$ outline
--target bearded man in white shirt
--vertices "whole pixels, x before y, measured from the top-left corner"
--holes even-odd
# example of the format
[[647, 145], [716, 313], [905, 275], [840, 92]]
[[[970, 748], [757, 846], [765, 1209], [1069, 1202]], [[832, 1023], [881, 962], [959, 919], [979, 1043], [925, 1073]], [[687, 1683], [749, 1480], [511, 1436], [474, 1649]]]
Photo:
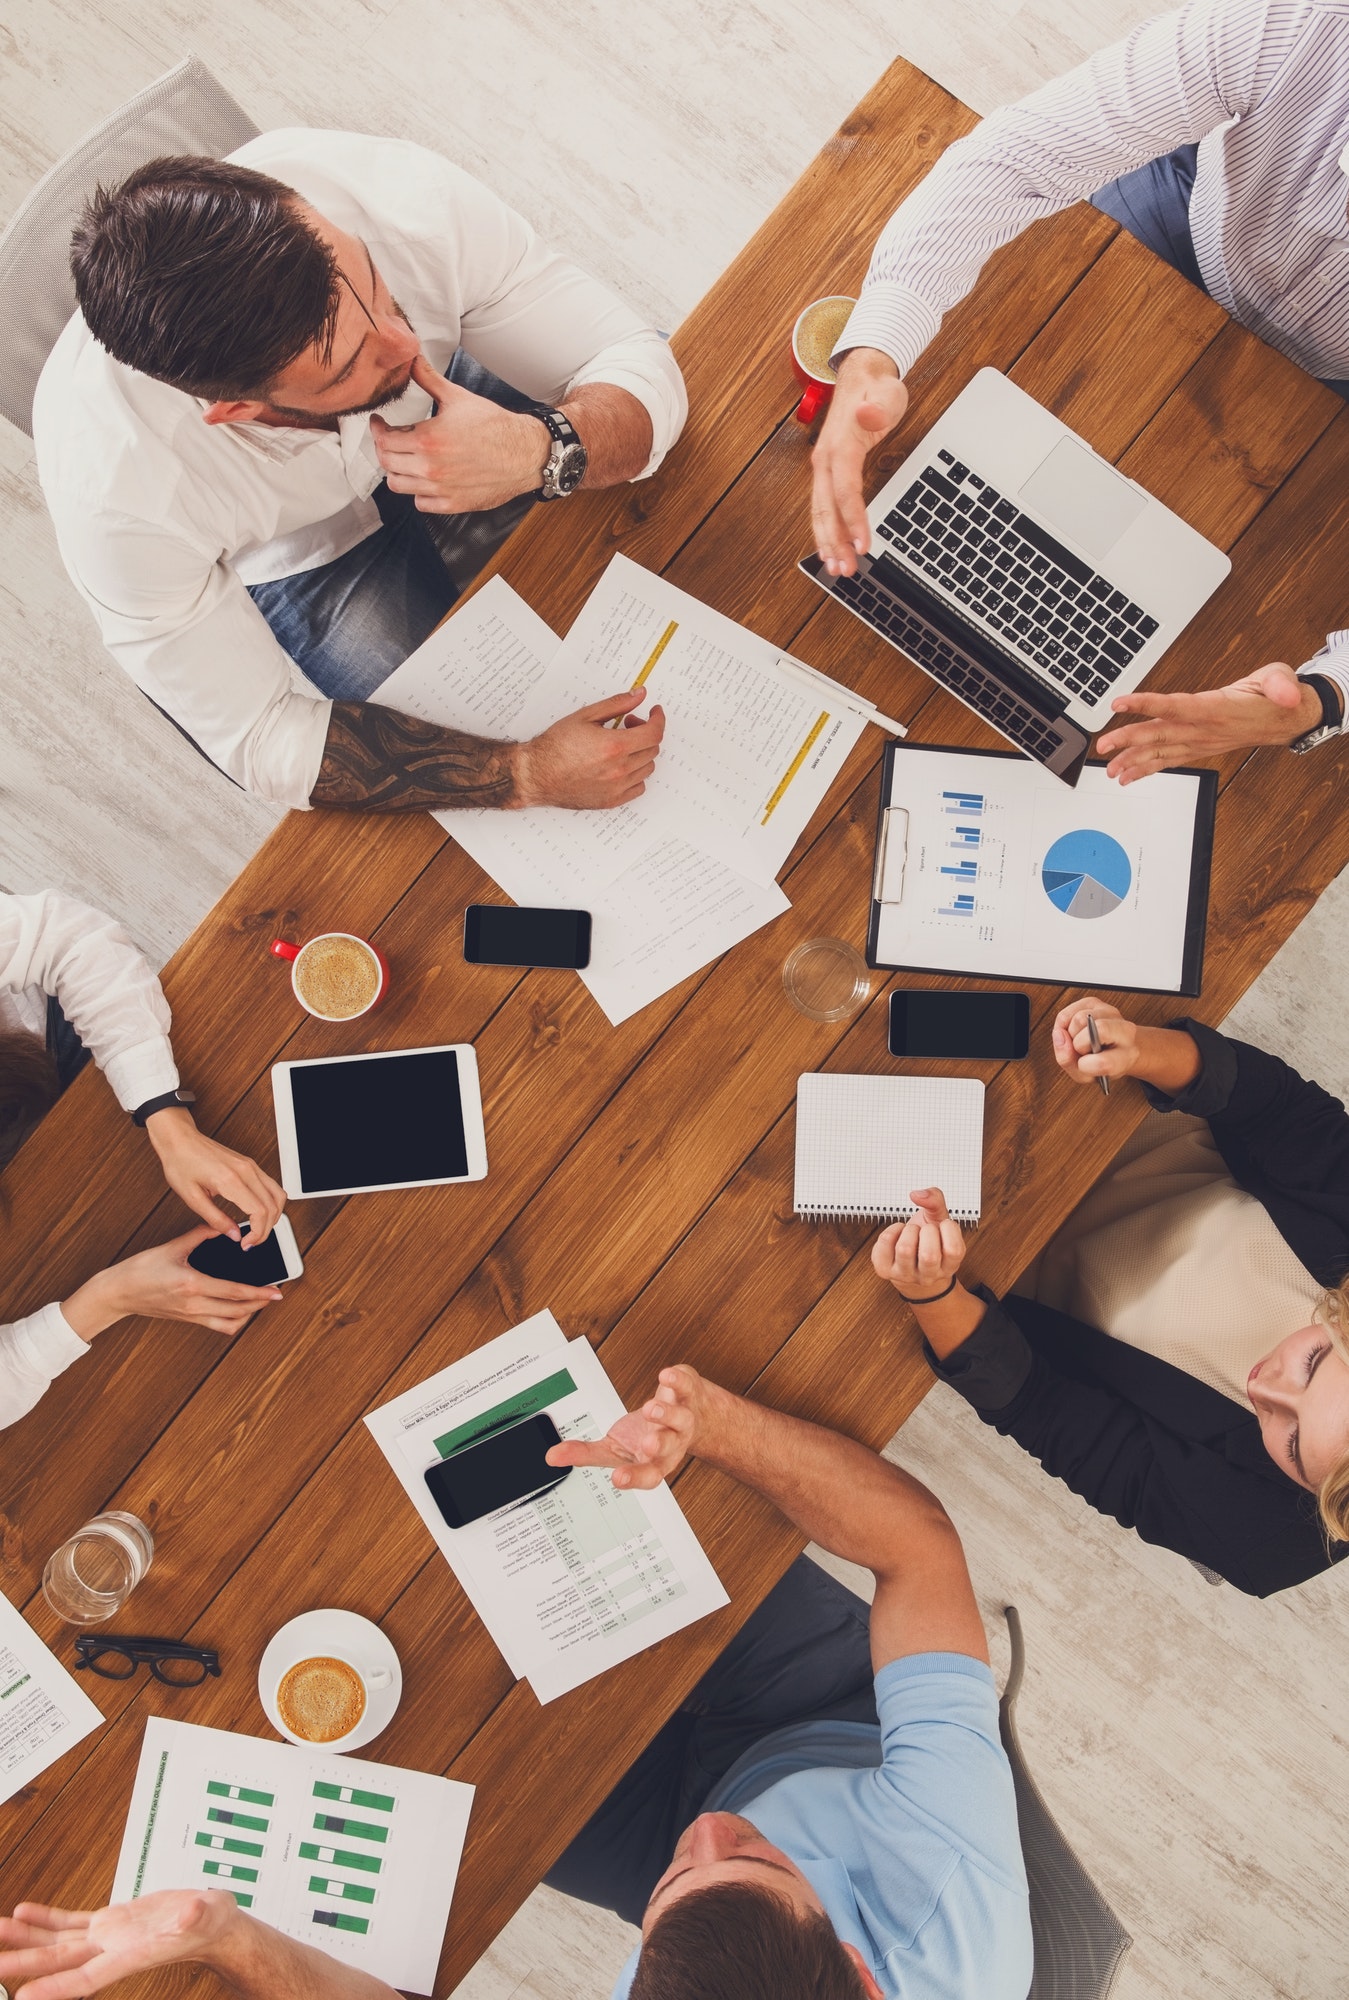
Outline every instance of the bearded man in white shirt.
[[[227, 160], [156, 160], [92, 199], [72, 241], [72, 265], [79, 308], [46, 363], [33, 404], [38, 467], [64, 561], [111, 651], [149, 697], [235, 782], [283, 805], [393, 811], [460, 805], [610, 807], [640, 794], [660, 746], [662, 712], [636, 720], [642, 696], [622, 691], [522, 744], [483, 739], [372, 704], [367, 699], [440, 620], [503, 530], [502, 507], [649, 476], [678, 436], [687, 411], [682, 378], [663, 338], [605, 287], [541, 243], [525, 221], [450, 161], [412, 144], [336, 132], [295, 130], [265, 133]], [[429, 527], [436, 516], [462, 516], [456, 550], [447, 567]]]
[[[936, 332], [943, 315], [973, 288], [986, 257], [1037, 220], [1088, 196], [1246, 326], [1346, 397], [1349, 390], [1349, 0], [1192, 0], [1192, 4], [1148, 22], [1082, 66], [990, 116], [949, 150], [891, 218], [876, 247], [863, 292], [834, 352], [838, 384], [814, 454], [813, 527], [818, 551], [832, 575], [851, 575], [870, 544], [861, 477], [866, 454], [902, 420], [909, 398], [903, 377]], [[1238, 747], [1268, 744], [1310, 746], [1344, 730], [1349, 699], [1349, 631], [1337, 631], [1298, 672], [1283, 662], [1262, 665], [1233, 685], [1190, 695], [1138, 693], [1115, 698], [1113, 710], [1129, 720], [1098, 739], [1111, 775], [1124, 782]]]

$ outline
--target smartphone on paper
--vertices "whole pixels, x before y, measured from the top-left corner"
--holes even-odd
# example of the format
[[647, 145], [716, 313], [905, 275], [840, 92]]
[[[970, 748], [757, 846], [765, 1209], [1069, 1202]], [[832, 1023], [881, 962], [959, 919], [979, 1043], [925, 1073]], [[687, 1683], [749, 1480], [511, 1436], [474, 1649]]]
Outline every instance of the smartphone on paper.
[[515, 1501], [520, 1501], [560, 1485], [571, 1470], [548, 1465], [545, 1453], [561, 1439], [554, 1421], [544, 1412], [523, 1419], [471, 1443], [426, 1470], [424, 1480], [439, 1511], [449, 1528], [458, 1529]]
[[[256, 1286], [275, 1285], [301, 1276], [304, 1267], [291, 1224], [286, 1216], [281, 1215], [269, 1236], [245, 1254], [243, 1245], [224, 1235], [206, 1239], [190, 1253], [187, 1261], [196, 1271], [220, 1281]], [[242, 1238], [249, 1239], [251, 1225], [246, 1220], [240, 1224]]]
[[592, 920], [589, 911], [500, 905], [470, 905], [464, 913], [463, 950], [467, 963], [581, 969], [590, 961]]
[[889, 1023], [889, 1051], [892, 1056], [919, 1059], [1020, 1059], [1028, 1053], [1030, 1018], [1029, 998], [1024, 994], [908, 989], [891, 993]]

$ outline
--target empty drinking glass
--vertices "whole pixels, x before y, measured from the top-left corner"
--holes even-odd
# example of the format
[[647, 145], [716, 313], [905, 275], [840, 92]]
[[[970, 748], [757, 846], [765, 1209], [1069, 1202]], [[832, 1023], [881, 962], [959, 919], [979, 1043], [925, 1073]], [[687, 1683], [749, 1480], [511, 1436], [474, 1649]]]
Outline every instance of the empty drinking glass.
[[43, 1575], [43, 1593], [52, 1610], [68, 1624], [85, 1626], [103, 1623], [115, 1615], [150, 1567], [154, 1545], [150, 1531], [134, 1514], [112, 1510], [95, 1517], [53, 1553]]

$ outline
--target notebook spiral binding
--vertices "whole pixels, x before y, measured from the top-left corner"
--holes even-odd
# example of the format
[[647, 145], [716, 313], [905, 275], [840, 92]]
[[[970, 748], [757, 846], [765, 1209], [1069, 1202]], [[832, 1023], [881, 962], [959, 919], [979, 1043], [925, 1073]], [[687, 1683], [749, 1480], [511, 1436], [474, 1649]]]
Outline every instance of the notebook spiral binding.
[[[862, 1221], [887, 1224], [896, 1221], [907, 1221], [919, 1212], [911, 1204], [900, 1208], [856, 1208], [816, 1204], [808, 1207], [795, 1208], [794, 1212], [798, 1218], [809, 1221]], [[951, 1218], [963, 1226], [977, 1227], [980, 1221], [981, 1212], [965, 1208], [949, 1210]]]

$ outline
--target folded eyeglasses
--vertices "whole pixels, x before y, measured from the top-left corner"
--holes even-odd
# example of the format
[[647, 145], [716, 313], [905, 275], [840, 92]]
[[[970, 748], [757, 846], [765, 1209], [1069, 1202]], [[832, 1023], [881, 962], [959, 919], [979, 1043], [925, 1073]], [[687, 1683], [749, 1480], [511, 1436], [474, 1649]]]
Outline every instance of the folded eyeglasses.
[[147, 1637], [84, 1634], [76, 1638], [76, 1671], [86, 1668], [102, 1677], [121, 1680], [133, 1677], [141, 1664], [148, 1665], [155, 1678], [169, 1686], [192, 1686], [201, 1684], [208, 1675], [218, 1677], [221, 1672], [218, 1655], [214, 1650], [195, 1647], [190, 1644]]

